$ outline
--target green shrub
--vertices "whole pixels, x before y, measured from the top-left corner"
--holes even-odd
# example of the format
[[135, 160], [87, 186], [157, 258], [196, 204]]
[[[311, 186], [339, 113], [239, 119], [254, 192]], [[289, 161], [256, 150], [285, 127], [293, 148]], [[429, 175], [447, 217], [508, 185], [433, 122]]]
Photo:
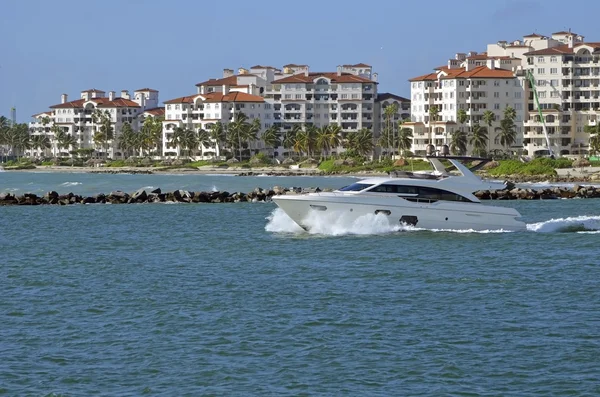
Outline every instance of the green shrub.
[[538, 158], [526, 163], [521, 162], [517, 160], [503, 160], [499, 162], [499, 166], [488, 170], [488, 173], [493, 176], [508, 175], [544, 175], [551, 176], [556, 174], [555, 168], [563, 168], [567, 162], [569, 168], [571, 163], [568, 159], [553, 160], [548, 158]]
[[115, 160], [108, 162], [106, 165], [106, 167], [125, 167], [128, 165], [125, 160]]

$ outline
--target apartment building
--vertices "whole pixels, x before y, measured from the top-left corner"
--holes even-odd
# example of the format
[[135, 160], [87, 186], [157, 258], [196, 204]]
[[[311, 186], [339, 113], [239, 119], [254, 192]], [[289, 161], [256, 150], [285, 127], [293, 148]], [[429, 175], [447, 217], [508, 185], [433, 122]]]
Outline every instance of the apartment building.
[[[234, 119], [236, 113], [244, 113], [251, 123], [254, 119], [266, 120], [265, 114], [268, 110], [263, 97], [240, 91], [230, 91], [230, 86], [232, 89], [239, 88], [236, 83], [232, 88], [229, 84], [222, 84], [219, 90], [214, 89], [216, 85], [201, 85], [199, 89], [201, 93], [165, 101], [165, 118], [163, 122], [163, 153], [167, 156], [174, 156], [179, 154], [180, 148], [173, 143], [173, 136], [175, 129], [179, 127], [196, 131], [200, 129], [210, 130], [212, 125], [218, 122], [229, 123]], [[218, 144], [214, 150], [210, 147], [202, 147], [202, 152], [210, 156], [214, 155], [220, 156]], [[260, 145], [254, 149], [261, 150]], [[213, 88], [208, 91], [207, 87]], [[231, 83], [232, 79], [226, 82]]]
[[[381, 104], [395, 101], [399, 103], [397, 119], [409, 117], [410, 109], [405, 98], [388, 96], [379, 101], [377, 91], [377, 73], [373, 73], [371, 66], [363, 63], [338, 66], [335, 72], [311, 72], [308, 65], [300, 64], [288, 64], [280, 68], [270, 66], [256, 65], [249, 68], [239, 68], [237, 74], [231, 69], [224, 69], [222, 78], [208, 80], [197, 84], [197, 95], [178, 98], [166, 102], [166, 116], [164, 134], [166, 143], [171, 131], [179, 125], [185, 124], [205, 128], [216, 121], [227, 122], [232, 119], [235, 111], [242, 111], [251, 118], [260, 118], [263, 130], [273, 125], [279, 126], [282, 132], [289, 131], [296, 125], [302, 126], [309, 125], [320, 127], [336, 123], [346, 132], [369, 128], [377, 136], [380, 123], [378, 108]], [[225, 101], [213, 104], [205, 101], [218, 94], [226, 96]], [[286, 150], [282, 147], [275, 149], [277, 155], [283, 156]], [[181, 112], [184, 108], [192, 114], [185, 114]], [[225, 108], [227, 112], [216, 112]], [[171, 152], [175, 148], [164, 148]]]
[[[82, 91], [79, 99], [68, 101], [68, 94], [61, 94], [61, 103], [50, 106], [50, 110], [32, 116], [32, 120], [29, 124], [31, 135], [47, 134], [53, 147], [40, 153], [38, 148], [29, 149], [26, 154], [31, 156], [52, 155], [68, 156], [69, 149], [59, 148], [58, 142], [52, 128], [56, 124], [66, 133], [72, 135], [77, 141], [77, 149], [94, 148], [99, 155], [117, 159], [123, 155], [118, 148], [118, 138], [123, 124], [127, 122], [135, 129], [139, 128], [144, 117], [154, 117], [163, 112], [159, 106], [158, 91], [150, 88], [135, 90], [132, 98], [127, 90], [123, 90], [117, 98], [115, 91], [106, 92], [98, 89], [90, 89]], [[104, 153], [105, 148], [96, 146], [93, 137], [99, 127], [92, 115], [97, 110], [107, 111], [111, 119], [115, 138], [108, 142], [108, 152]]]
[[[517, 121], [521, 121], [523, 117], [524, 80], [511, 70], [497, 68], [498, 59], [485, 59], [485, 63], [477, 67], [475, 61], [482, 62], [473, 55], [457, 54], [456, 59], [449, 61], [447, 65], [435, 68], [434, 72], [410, 79], [411, 87], [411, 121], [404, 124], [413, 130], [413, 140], [412, 151], [418, 155], [424, 155], [428, 144], [432, 144], [439, 149], [443, 145], [449, 145], [452, 133], [458, 128], [467, 131], [476, 123], [484, 124], [483, 119], [484, 111], [491, 110], [496, 118], [488, 129], [489, 144], [487, 150], [502, 149], [498, 135], [504, 108], [511, 106], [517, 111]], [[458, 123], [457, 114], [459, 109], [465, 109], [468, 119], [464, 126]], [[437, 118], [432, 120], [430, 111], [433, 106], [438, 110]]]
[[[585, 125], [597, 123], [600, 106], [600, 43], [585, 42], [584, 36], [568, 31], [560, 31], [548, 36], [535, 33], [523, 36], [523, 40], [503, 41], [487, 45], [487, 52], [459, 53], [445, 65], [434, 69], [433, 73], [411, 79], [412, 114], [411, 123], [415, 134], [413, 149], [418, 153], [423, 153], [427, 144], [431, 143], [437, 146], [447, 143], [449, 136], [455, 128], [470, 128], [476, 121], [481, 123], [482, 111], [492, 110], [497, 118], [489, 132], [489, 149], [505, 149], [500, 147], [497, 132], [503, 109], [507, 106], [513, 107], [517, 113], [516, 125], [517, 141], [510, 150], [531, 156], [548, 153], [543, 127], [545, 123], [553, 152], [565, 155], [587, 154], [590, 135], [584, 132]], [[468, 111], [469, 119], [464, 127], [456, 124], [456, 111], [462, 108]], [[435, 105], [440, 111], [437, 121], [429, 123], [429, 108]], [[539, 110], [534, 98], [534, 92], [529, 83], [530, 74], [533, 78], [540, 103]]]
[[542, 116], [540, 116], [532, 91], [528, 92], [526, 105], [528, 110], [524, 123], [524, 146], [529, 154], [543, 152], [546, 148], [542, 117], [548, 133], [551, 147], [555, 153], [577, 155], [589, 153], [589, 134], [585, 132], [585, 126], [595, 124], [600, 114], [600, 42], [585, 42], [583, 36], [570, 32], [556, 32], [550, 38], [562, 44], [547, 48], [524, 53], [524, 67], [533, 76]]

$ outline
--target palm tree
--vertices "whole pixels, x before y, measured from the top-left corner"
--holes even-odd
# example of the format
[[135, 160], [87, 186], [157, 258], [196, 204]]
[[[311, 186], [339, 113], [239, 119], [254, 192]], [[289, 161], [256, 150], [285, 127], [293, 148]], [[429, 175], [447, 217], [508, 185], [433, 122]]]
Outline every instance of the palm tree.
[[31, 141], [31, 147], [34, 149], [39, 149], [42, 153], [45, 149], [49, 149], [51, 146], [50, 140], [46, 134], [39, 134], [41, 135], [36, 135], [32, 136]]
[[600, 152], [600, 122], [598, 120], [595, 125], [588, 125], [584, 127], [584, 131], [590, 135], [589, 140], [589, 154], [595, 154]]
[[343, 133], [341, 126], [336, 123], [332, 123], [327, 126], [328, 136], [328, 147], [330, 151], [334, 148], [338, 148], [341, 145]]
[[95, 124], [99, 125], [99, 127], [94, 134], [93, 138], [95, 143], [103, 147], [105, 159], [108, 157], [108, 142], [114, 138], [114, 130], [112, 124], [111, 116], [110, 112], [96, 109], [92, 115]]
[[464, 124], [468, 119], [469, 117], [464, 109], [458, 109], [457, 112], [457, 120], [460, 124]]
[[398, 106], [395, 102], [384, 108], [384, 114], [385, 124], [380, 138], [380, 142], [384, 142], [386, 144], [387, 150], [391, 157], [392, 148], [394, 147], [394, 117], [398, 111]]
[[[120, 134], [118, 140], [118, 145], [119, 149], [123, 151], [123, 153], [128, 153], [140, 146], [139, 138], [140, 134], [135, 132], [129, 123], [126, 122], [122, 125]], [[130, 157], [129, 156], [124, 157]]]
[[317, 135], [315, 141], [316, 150], [319, 150], [321, 153], [321, 158], [327, 158], [327, 154], [329, 151], [329, 126], [323, 126], [318, 128]]
[[[483, 121], [488, 128], [488, 131], [491, 131], [492, 124], [495, 120], [495, 115], [491, 110], [487, 110], [483, 112], [482, 119]], [[489, 152], [489, 138], [488, 141], [488, 145], [487, 149]]]
[[65, 132], [65, 131], [61, 129], [55, 135], [57, 143], [57, 147], [60, 152], [60, 149], [66, 149], [68, 152], [71, 147], [75, 147], [77, 145], [77, 141], [72, 135]]
[[228, 128], [229, 134], [228, 139], [229, 143], [234, 149], [237, 148], [239, 153], [239, 161], [242, 161], [242, 141], [250, 129], [249, 127], [248, 118], [243, 112], [237, 112], [234, 116], [234, 120], [228, 124]]
[[184, 134], [180, 141], [182, 149], [186, 150], [189, 158], [191, 158], [192, 150], [197, 149], [198, 145], [198, 140], [196, 132], [190, 129], [184, 129]]
[[467, 149], [468, 137], [467, 133], [459, 129], [454, 131], [451, 135], [450, 148], [451, 152], [456, 155], [463, 155], [466, 153]]
[[158, 117], [147, 117], [144, 121], [139, 133], [138, 141], [138, 147], [143, 154], [145, 150], [149, 155], [151, 148], [154, 148], [159, 156], [162, 155], [162, 118]]
[[209, 131], [201, 128], [197, 131], [197, 137], [196, 135], [198, 145], [200, 146], [201, 152], [201, 157], [204, 158], [204, 148], [207, 147], [211, 146], [211, 140]]
[[405, 153], [411, 149], [412, 143], [413, 133], [411, 129], [406, 127], [400, 127], [398, 133], [398, 137], [397, 141], [398, 145], [398, 149], [404, 159]]
[[437, 121], [439, 112], [439, 108], [434, 105], [429, 108], [429, 113], [430, 119], [429, 124], [430, 128], [430, 132], [429, 143], [433, 145], [433, 124]]
[[504, 118], [506, 119], [510, 119], [514, 121], [516, 118], [516, 110], [513, 108], [509, 106], [504, 109]]
[[15, 124], [6, 129], [5, 130], [3, 139], [10, 149], [10, 152], [14, 155], [20, 156], [20, 153], [26, 149], [30, 148], [30, 139], [29, 130], [27, 124], [23, 123], [21, 124]]
[[278, 125], [272, 125], [263, 132], [262, 138], [267, 148], [273, 148], [273, 159], [275, 159], [275, 149], [281, 145], [280, 138], [280, 131]]
[[209, 127], [209, 133], [210, 139], [214, 142], [216, 149], [215, 155], [218, 159], [220, 156], [220, 149], [223, 142], [225, 142], [227, 133], [225, 125], [220, 122], [213, 123]]
[[243, 139], [247, 144], [249, 152], [251, 152], [252, 142], [256, 142], [259, 138], [258, 135], [261, 129], [261, 122], [259, 118], [255, 118], [249, 124], [247, 123], [243, 131], [243, 136], [242, 134]]
[[308, 151], [307, 145], [308, 139], [306, 132], [298, 123], [292, 129], [292, 133], [294, 136], [294, 141], [293, 148], [294, 152], [300, 153]]
[[282, 145], [288, 152], [288, 157], [292, 157], [289, 154], [289, 150], [293, 148], [294, 146], [295, 140], [295, 136], [296, 132], [295, 129], [291, 129], [293, 130], [288, 130], [284, 132], [282, 143]]
[[301, 125], [299, 124], [294, 124], [290, 132], [291, 138], [291, 144], [290, 148], [296, 153], [299, 153], [303, 151], [303, 148], [300, 143], [303, 139], [303, 134], [304, 132]]
[[472, 128], [472, 135], [469, 142], [473, 147], [473, 151], [479, 156], [483, 156], [484, 155], [488, 140], [487, 129], [479, 124], [480, 123], [475, 123]]
[[512, 145], [515, 143], [517, 134], [516, 132], [516, 128], [515, 124], [513, 120], [509, 118], [504, 118], [500, 124], [500, 132], [499, 136], [500, 140], [500, 144], [507, 150]]
[[189, 129], [181, 127], [176, 127], [173, 134], [172, 139], [173, 144], [179, 148], [178, 152], [180, 156], [183, 151], [188, 151], [188, 158], [192, 149], [197, 146], [197, 141], [195, 132]]
[[318, 134], [318, 128], [312, 124], [305, 126], [305, 137], [306, 141], [305, 144], [308, 154], [310, 158], [313, 154], [314, 156], [314, 151], [316, 146], [316, 142]]
[[346, 146], [348, 150], [357, 154], [357, 155], [364, 156], [373, 150], [374, 145], [372, 131], [367, 128], [363, 128], [356, 132], [350, 132], [347, 137], [346, 142]]

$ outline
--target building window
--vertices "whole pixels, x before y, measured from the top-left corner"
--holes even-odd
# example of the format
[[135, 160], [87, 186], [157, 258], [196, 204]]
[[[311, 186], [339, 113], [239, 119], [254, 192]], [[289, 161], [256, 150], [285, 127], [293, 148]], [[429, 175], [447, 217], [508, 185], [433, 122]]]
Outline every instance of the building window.
[[494, 92], [494, 98], [499, 98], [500, 97], [499, 92]]
[[494, 82], [494, 86], [500, 86], [500, 81], [496, 80]]
[[500, 105], [501, 104], [498, 103], [494, 104], [494, 108], [495, 110], [499, 110], [500, 109]]
[[558, 80], [556, 79], [554, 79], [550, 81], [550, 85], [553, 87], [557, 87], [558, 85]]
[[545, 74], [545, 68], [538, 68], [537, 71], [538, 74]]
[[550, 74], [556, 74], [558, 73], [557, 68], [550, 68]]
[[539, 99], [540, 98], [546, 98], [546, 93], [545, 91], [542, 91], [538, 92]]
[[521, 97], [521, 92], [515, 92], [515, 97], [516, 99], [520, 99]]
[[295, 94], [295, 99], [302, 99], [302, 94]]
[[544, 80], [537, 80], [536, 85], [539, 86], [544, 86], [546, 85], [546, 81]]
[[550, 58], [550, 62], [555, 63], [557, 62], [557, 57], [555, 56], [551, 56]]
[[287, 99], [291, 99], [292, 95], [291, 97], [291, 94], [285, 94], [284, 98]]
[[341, 94], [341, 99], [347, 99], [348, 97], [348, 95], [346, 94]]
[[545, 58], [543, 56], [539, 56], [537, 60], [539, 64], [540, 63], [544, 63], [545, 62]]

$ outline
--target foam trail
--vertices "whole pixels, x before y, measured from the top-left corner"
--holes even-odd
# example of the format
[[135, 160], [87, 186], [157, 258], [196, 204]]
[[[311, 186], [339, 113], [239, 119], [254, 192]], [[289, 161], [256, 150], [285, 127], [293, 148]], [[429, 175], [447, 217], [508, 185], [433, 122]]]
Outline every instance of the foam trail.
[[212, 192], [217, 192], [218, 190], [219, 189], [215, 186], [217, 185], [213, 185], [211, 189]]
[[401, 230], [420, 230], [415, 228], [405, 227], [401, 225], [390, 225], [388, 219], [383, 215], [368, 214], [353, 220], [348, 216], [333, 212], [325, 214], [315, 211], [311, 212], [304, 222], [309, 229], [308, 233], [299, 226], [281, 209], [277, 207], [268, 218], [268, 222], [264, 230], [271, 232], [288, 233], [303, 233], [332, 236], [353, 235], [365, 235], [382, 234], [394, 232]]
[[79, 182], [65, 182], [60, 185], [62, 186], [75, 186], [80, 185], [83, 183]]
[[282, 233], [303, 233], [304, 231], [301, 227], [294, 222], [282, 209], [276, 208], [267, 218], [268, 222], [266, 226], [265, 225], [265, 230], [269, 232]]
[[595, 232], [600, 231], [600, 216], [580, 216], [576, 217], [553, 219], [543, 222], [528, 224], [527, 227], [528, 231], [543, 233], [562, 232]]

